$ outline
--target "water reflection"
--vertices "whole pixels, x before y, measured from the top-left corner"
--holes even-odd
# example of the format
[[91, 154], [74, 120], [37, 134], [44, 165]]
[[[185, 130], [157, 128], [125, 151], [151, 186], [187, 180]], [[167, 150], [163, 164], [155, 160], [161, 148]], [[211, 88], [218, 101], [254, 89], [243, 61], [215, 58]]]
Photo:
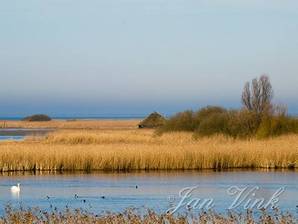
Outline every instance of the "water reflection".
[[50, 132], [54, 131], [54, 129], [50, 129], [32, 128], [24, 129], [26, 128], [0, 128], [0, 141], [12, 140], [13, 141], [19, 141], [24, 140], [26, 136], [40, 136], [38, 137], [44, 136]]
[[[229, 198], [226, 193], [227, 189], [233, 185], [242, 186], [251, 186], [258, 185], [261, 189], [260, 193], [262, 197], [268, 197], [277, 189], [281, 187], [285, 187], [285, 192], [280, 199], [281, 209], [290, 210], [296, 212], [298, 189], [298, 173], [294, 171], [269, 171], [262, 170], [254, 171], [242, 170], [223, 172], [215, 172], [210, 170], [202, 172], [189, 171], [185, 172], [147, 172], [125, 173], [106, 173], [100, 172], [87, 174], [83, 172], [71, 173], [66, 172], [62, 174], [58, 172], [40, 172], [32, 173], [28, 172], [8, 173], [3, 173], [0, 177], [0, 214], [3, 209], [5, 204], [16, 201], [28, 206], [44, 208], [54, 207], [61, 208], [65, 207], [90, 209], [95, 212], [100, 212], [104, 210], [117, 211], [121, 211], [128, 207], [149, 207], [161, 212], [167, 210], [171, 204], [177, 202], [178, 198], [178, 193], [182, 188], [199, 185], [198, 196], [204, 198], [214, 198], [217, 203], [215, 209], [219, 211], [224, 211], [231, 202], [232, 198]], [[21, 195], [14, 195], [9, 192], [11, 186], [20, 181], [22, 188]]]
[[25, 136], [0, 136], [0, 141], [10, 140], [11, 141], [19, 141], [24, 140]]
[[12, 199], [17, 200], [19, 200], [20, 196], [20, 192], [11, 192], [11, 195]]

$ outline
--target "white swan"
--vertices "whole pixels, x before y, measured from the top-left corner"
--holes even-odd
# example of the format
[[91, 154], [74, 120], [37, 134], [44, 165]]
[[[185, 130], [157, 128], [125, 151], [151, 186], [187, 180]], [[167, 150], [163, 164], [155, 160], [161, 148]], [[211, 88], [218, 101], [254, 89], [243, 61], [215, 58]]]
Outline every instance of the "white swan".
[[12, 186], [11, 188], [11, 192], [14, 193], [19, 193], [20, 191], [20, 183], [18, 183], [17, 186]]

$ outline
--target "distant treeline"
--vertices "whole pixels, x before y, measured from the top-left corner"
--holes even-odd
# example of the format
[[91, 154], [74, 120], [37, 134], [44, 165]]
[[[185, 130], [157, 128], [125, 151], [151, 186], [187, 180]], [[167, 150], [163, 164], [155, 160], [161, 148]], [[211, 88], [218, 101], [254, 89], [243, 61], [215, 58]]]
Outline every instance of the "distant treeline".
[[274, 136], [278, 136], [283, 134], [298, 133], [298, 119], [288, 115], [286, 106], [280, 106], [272, 104], [273, 90], [268, 76], [264, 75], [257, 79], [253, 79], [251, 83], [247, 82], [244, 87], [242, 94], [242, 98], [243, 108], [239, 110], [231, 110], [215, 106], [209, 106], [196, 111], [186, 110], [188, 111], [181, 112], [166, 120], [163, 126], [156, 131], [160, 133], [178, 131], [187, 131], [194, 132], [194, 136], [209, 136], [219, 134], [242, 138], [248, 138], [252, 137], [263, 138]]

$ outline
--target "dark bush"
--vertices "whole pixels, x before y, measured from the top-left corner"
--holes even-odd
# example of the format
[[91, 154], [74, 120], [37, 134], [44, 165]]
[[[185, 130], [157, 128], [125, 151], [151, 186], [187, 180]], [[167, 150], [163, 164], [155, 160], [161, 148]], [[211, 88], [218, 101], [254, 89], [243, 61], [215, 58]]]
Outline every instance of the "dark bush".
[[164, 125], [160, 127], [159, 132], [165, 132], [184, 131], [194, 131], [196, 128], [195, 120], [194, 119], [194, 115], [193, 111], [189, 110], [187, 111], [181, 112], [175, 115], [166, 121]]
[[159, 133], [179, 131], [187, 131], [194, 132], [195, 137], [202, 136], [209, 136], [217, 134], [222, 134], [236, 138], [249, 138], [254, 137], [261, 138], [265, 138], [273, 136], [278, 136], [283, 134], [298, 133], [298, 119], [290, 117], [285, 113], [280, 113], [273, 109], [261, 115], [258, 113], [245, 109], [237, 111], [238, 110], [228, 110], [218, 107], [210, 107], [210, 106], [195, 112], [191, 111], [187, 111], [177, 114], [166, 121], [164, 126], [159, 129]]
[[230, 112], [230, 114], [228, 126], [228, 130], [226, 134], [233, 137], [237, 137], [244, 138], [251, 137], [255, 135], [257, 130], [259, 127], [260, 123], [258, 114], [254, 112], [246, 110], [242, 110], [238, 111], [234, 111]]
[[37, 121], [51, 121], [51, 118], [47, 115], [41, 114], [37, 114], [35, 115], [29, 116], [22, 119], [24, 121], [28, 121], [32, 122]]
[[282, 115], [279, 115], [275, 116], [266, 116], [263, 118], [261, 123], [257, 131], [256, 136], [258, 138], [264, 138], [268, 137], [277, 136], [285, 134], [298, 133], [298, 120], [294, 118], [288, 116]]
[[196, 135], [204, 136], [208, 136], [221, 133], [221, 134], [225, 134], [228, 133], [229, 126], [229, 114], [226, 112], [222, 112], [220, 113], [212, 113], [201, 120], [199, 125], [195, 132]]
[[206, 107], [205, 107], [201, 109], [195, 113], [195, 119], [199, 121], [201, 121], [213, 114], [221, 114], [227, 112], [227, 110], [221, 107], [215, 106], [208, 106]]
[[214, 106], [208, 106], [196, 112], [189, 110], [182, 112], [179, 113], [175, 115], [166, 121], [164, 125], [158, 130], [161, 132], [184, 131], [190, 131], [192, 132], [199, 129], [200, 123], [210, 116], [214, 114], [219, 114], [224, 113], [227, 111], [223, 108]]

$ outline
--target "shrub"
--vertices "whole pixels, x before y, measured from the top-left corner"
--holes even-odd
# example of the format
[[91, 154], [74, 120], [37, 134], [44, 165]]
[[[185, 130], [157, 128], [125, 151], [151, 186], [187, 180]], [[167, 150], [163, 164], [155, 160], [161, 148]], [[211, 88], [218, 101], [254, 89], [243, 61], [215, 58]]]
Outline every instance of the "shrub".
[[213, 135], [216, 134], [227, 134], [229, 131], [229, 121], [230, 117], [229, 113], [225, 110], [214, 110], [215, 108], [212, 109], [208, 111], [207, 107], [207, 111], [206, 108], [198, 112], [198, 118], [199, 124], [195, 132], [196, 135], [207, 136]]
[[259, 126], [259, 121], [258, 117], [260, 116], [254, 112], [250, 111], [243, 109], [245, 110], [235, 111], [231, 111], [230, 114], [228, 122], [228, 130], [226, 134], [233, 137], [248, 138], [254, 136]]
[[194, 131], [196, 128], [195, 120], [193, 111], [189, 110], [183, 112], [181, 112], [175, 115], [166, 121], [164, 125], [159, 129], [159, 132], [164, 132], [183, 131]]
[[227, 112], [227, 110], [221, 107], [215, 106], [208, 106], [206, 107], [205, 107], [201, 109], [197, 112], [196, 111], [195, 117], [196, 115], [196, 120], [201, 120], [201, 121], [209, 116], [213, 114], [221, 114]]
[[223, 108], [215, 106], [208, 106], [204, 108], [203, 108], [196, 112], [191, 111], [193, 110], [189, 110], [182, 112], [178, 113], [166, 121], [164, 125], [159, 129], [159, 132], [164, 132], [183, 131], [188, 131], [193, 132], [199, 129], [200, 124], [207, 118], [209, 118], [211, 115], [218, 114], [226, 113], [226, 110]]
[[51, 118], [47, 115], [41, 114], [37, 114], [35, 115], [29, 116], [22, 119], [24, 121], [28, 121], [32, 122], [37, 121], [51, 121]]
[[246, 109], [238, 110], [227, 110], [223, 108], [208, 106], [196, 112], [190, 111], [185, 111], [175, 115], [165, 122], [165, 125], [158, 130], [159, 133], [167, 132], [186, 131], [194, 132], [195, 137], [202, 136], [209, 136], [217, 134], [222, 134], [236, 138], [252, 138], [250, 137], [264, 138], [286, 134], [294, 133], [298, 133], [298, 120], [288, 116], [284, 111], [280, 112], [280, 107], [273, 108], [265, 113], [261, 114]]
[[294, 118], [287, 116], [283, 115], [279, 115], [277, 116], [267, 116], [263, 118], [261, 123], [257, 131], [256, 136], [258, 138], [264, 138], [273, 136], [277, 136], [285, 134], [296, 133], [298, 133], [298, 120]]

